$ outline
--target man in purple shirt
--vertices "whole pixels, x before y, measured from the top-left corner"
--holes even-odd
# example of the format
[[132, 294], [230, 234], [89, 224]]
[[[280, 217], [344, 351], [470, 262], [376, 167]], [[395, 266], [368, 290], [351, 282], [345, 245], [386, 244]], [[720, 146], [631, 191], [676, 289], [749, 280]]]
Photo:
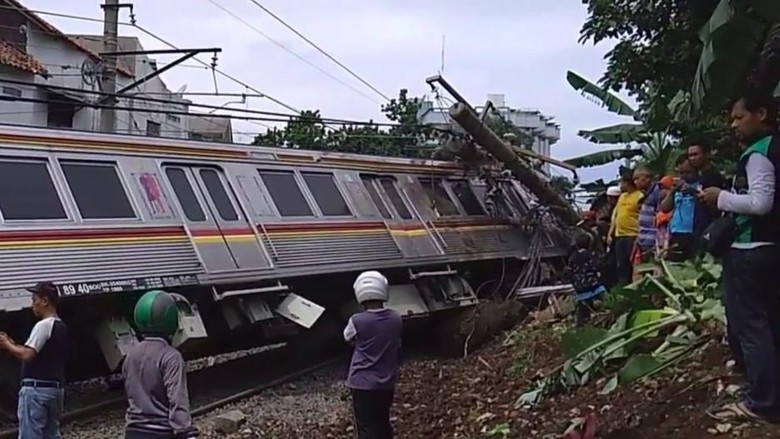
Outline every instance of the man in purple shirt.
[[400, 314], [390, 308], [384, 308], [384, 302], [388, 301], [389, 287], [387, 279], [378, 271], [368, 271], [360, 274], [353, 286], [357, 301], [362, 305], [364, 311], [351, 316], [343, 334], [346, 341], [353, 343], [354, 349], [347, 380], [348, 387], [352, 390], [353, 408], [358, 439], [382, 439], [394, 437], [390, 419], [390, 408], [393, 401], [395, 384], [399, 374], [402, 321]]

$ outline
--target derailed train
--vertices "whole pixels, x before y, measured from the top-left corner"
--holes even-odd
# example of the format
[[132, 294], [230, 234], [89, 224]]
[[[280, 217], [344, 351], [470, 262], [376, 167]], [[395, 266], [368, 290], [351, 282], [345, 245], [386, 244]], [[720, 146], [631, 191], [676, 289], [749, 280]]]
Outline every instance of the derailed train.
[[[146, 290], [160, 288], [175, 294], [179, 304], [181, 330], [175, 340], [188, 357], [239, 349], [287, 339], [338, 334], [339, 325], [356, 305], [350, 287], [358, 270], [381, 269], [393, 283], [390, 305], [406, 316], [422, 316], [473, 305], [477, 301], [474, 284], [499, 276], [508, 265], [517, 267], [528, 252], [529, 238], [485, 209], [486, 183], [453, 163], [274, 148], [5, 126], [0, 128], [0, 312], [0, 329], [22, 340], [33, 323], [27, 287], [40, 280], [52, 280], [61, 292], [61, 314], [71, 329], [74, 353], [68, 372], [72, 380], [109, 374], [137, 338], [129, 322], [134, 301]], [[516, 181], [498, 178], [499, 202], [506, 215], [521, 218], [533, 197]], [[542, 257], [555, 259], [565, 252], [555, 237], [548, 238]], [[16, 380], [13, 363], [0, 365], [8, 383]]]

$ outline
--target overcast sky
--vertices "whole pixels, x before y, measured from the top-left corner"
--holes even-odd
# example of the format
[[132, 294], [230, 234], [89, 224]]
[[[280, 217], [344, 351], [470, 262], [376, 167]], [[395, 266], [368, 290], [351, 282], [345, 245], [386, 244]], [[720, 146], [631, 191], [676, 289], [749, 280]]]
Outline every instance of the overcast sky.
[[[562, 125], [562, 138], [553, 148], [553, 157], [567, 158], [599, 149], [576, 136], [576, 131], [624, 121], [591, 103], [569, 87], [564, 77], [568, 68], [594, 80], [604, 72], [603, 56], [611, 45], [580, 45], [577, 41], [586, 11], [580, 0], [553, 0], [546, 2], [526, 0], [493, 0], [485, 3], [468, 0], [294, 0], [258, 0], [264, 5], [383, 93], [394, 98], [400, 88], [408, 88], [413, 96], [430, 92], [423, 79], [438, 73], [442, 63], [442, 35], [446, 36], [443, 75], [473, 104], [482, 105], [488, 93], [504, 93], [509, 107], [538, 108]], [[132, 0], [138, 24], [180, 47], [222, 47], [218, 68], [297, 109], [319, 109], [325, 117], [364, 120], [383, 120], [379, 106], [383, 99], [247, 0]], [[186, 84], [188, 91], [215, 91], [211, 73], [191, 61], [162, 75], [172, 92]], [[21, 0], [30, 8], [102, 19], [100, 0]], [[294, 56], [213, 5], [212, 1], [231, 11], [284, 46], [367, 95], [363, 96]], [[68, 33], [102, 33], [102, 24], [43, 15], [46, 20]], [[120, 25], [120, 35], [138, 35], [146, 50], [169, 48], [130, 27]], [[615, 176], [616, 165], [581, 171], [582, 181]], [[289, 112], [268, 100], [254, 98], [247, 107], [270, 111]], [[242, 87], [218, 75], [218, 87], [221, 92], [245, 92]], [[192, 101], [220, 105], [234, 99], [192, 97]], [[244, 122], [235, 122], [235, 131], [260, 131], [264, 128]], [[129, 22], [129, 11], [123, 10], [119, 21]], [[157, 56], [159, 62], [171, 61], [176, 56]], [[208, 62], [210, 53], [199, 56]]]

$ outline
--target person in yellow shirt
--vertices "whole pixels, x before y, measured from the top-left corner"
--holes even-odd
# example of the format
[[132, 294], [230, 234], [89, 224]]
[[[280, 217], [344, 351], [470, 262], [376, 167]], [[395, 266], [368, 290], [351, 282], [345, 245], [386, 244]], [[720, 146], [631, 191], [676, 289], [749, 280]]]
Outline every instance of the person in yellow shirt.
[[614, 210], [607, 240], [615, 255], [618, 285], [623, 285], [631, 283], [633, 271], [631, 257], [632, 252], [639, 230], [639, 219], [640, 201], [644, 194], [636, 187], [631, 177], [627, 176], [621, 179], [621, 193]]

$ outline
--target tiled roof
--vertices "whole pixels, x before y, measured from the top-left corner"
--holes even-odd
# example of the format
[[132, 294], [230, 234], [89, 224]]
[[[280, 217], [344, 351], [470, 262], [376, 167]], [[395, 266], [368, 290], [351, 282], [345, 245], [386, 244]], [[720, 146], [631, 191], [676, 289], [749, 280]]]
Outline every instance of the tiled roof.
[[[15, 9], [42, 28], [47, 33], [55, 37], [59, 37], [67, 42], [75, 48], [83, 52], [92, 58], [98, 61], [102, 59], [99, 54], [89, 49], [78, 43], [75, 39], [71, 38], [20, 3], [18, 0], [0, 0], [0, 3], [10, 4], [11, 8]], [[132, 73], [123, 68], [118, 67], [116, 71], [130, 77], [135, 77]]]
[[0, 40], [0, 65], [10, 66], [33, 74], [39, 74], [43, 76], [48, 76], [47, 70], [43, 64], [32, 56], [22, 51], [8, 42]]

